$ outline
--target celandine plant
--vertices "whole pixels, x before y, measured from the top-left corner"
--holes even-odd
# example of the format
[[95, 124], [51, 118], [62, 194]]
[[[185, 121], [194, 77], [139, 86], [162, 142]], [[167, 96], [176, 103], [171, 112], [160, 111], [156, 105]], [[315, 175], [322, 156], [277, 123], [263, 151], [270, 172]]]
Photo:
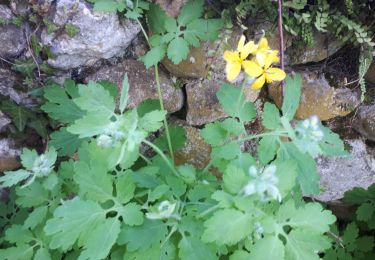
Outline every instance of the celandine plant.
[[[129, 85], [125, 76], [118, 106], [115, 102], [116, 87], [106, 82], [77, 86], [71, 81], [66, 81], [64, 90], [55, 84], [45, 88], [46, 103], [42, 108], [53, 119], [62, 123], [60, 130], [52, 134], [49, 151], [41, 155], [25, 149], [21, 157], [24, 169], [6, 173], [0, 179], [0, 187], [12, 189], [16, 203], [9, 203], [3, 211], [10, 213], [0, 222], [5, 231], [1, 241], [0, 259], [194, 259], [219, 259], [225, 256], [231, 259], [285, 259], [289, 260], [318, 259], [320, 254], [331, 247], [331, 241], [326, 234], [336, 218], [318, 203], [303, 201], [302, 194], [319, 194], [319, 182], [314, 157], [318, 155], [345, 155], [344, 146], [339, 137], [321, 124], [316, 117], [300, 122], [290, 124], [299, 103], [301, 76], [286, 77], [285, 95], [281, 111], [271, 103], [265, 103], [262, 121], [265, 131], [257, 135], [248, 135], [244, 127], [256, 117], [255, 105], [246, 101], [241, 89], [225, 83], [216, 95], [229, 118], [206, 125], [201, 131], [202, 136], [212, 147], [211, 160], [205, 169], [200, 170], [189, 164], [176, 166], [168, 154], [167, 138], [163, 136], [151, 142], [149, 136], [162, 127], [167, 113], [150, 101], [136, 108], [126, 110]], [[285, 72], [270, 66], [278, 60], [276, 52], [269, 49], [264, 38], [258, 45], [246, 43], [242, 37], [236, 52], [226, 52], [228, 78], [233, 80], [243, 67], [249, 76], [255, 78], [252, 88], [260, 88], [265, 82], [283, 80]], [[259, 139], [259, 146], [254, 156], [241, 150], [241, 145], [251, 139]], [[173, 145], [181, 144], [180, 130], [170, 136]], [[141, 145], [150, 147], [155, 153], [151, 156], [141, 153]], [[255, 60], [244, 60], [251, 54]]]

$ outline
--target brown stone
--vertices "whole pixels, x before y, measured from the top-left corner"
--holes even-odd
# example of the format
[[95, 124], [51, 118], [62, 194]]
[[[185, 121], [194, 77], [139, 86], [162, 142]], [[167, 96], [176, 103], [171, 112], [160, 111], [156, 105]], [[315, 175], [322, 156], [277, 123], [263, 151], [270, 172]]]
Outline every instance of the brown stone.
[[[370, 67], [365, 75], [365, 80], [370, 83], [373, 84], [375, 84], [375, 61], [370, 65]], [[375, 56], [374, 59], [375, 60]]]
[[156, 0], [155, 3], [159, 4], [164, 11], [170, 16], [173, 17], [177, 17], [180, 11], [180, 10], [187, 1], [188, 0]]
[[[295, 117], [299, 119], [304, 119], [316, 114], [321, 120], [327, 120], [339, 116], [345, 116], [351, 112], [359, 105], [360, 101], [359, 94], [347, 88], [342, 88], [336, 89], [331, 87], [323, 76], [319, 75], [315, 72], [300, 72], [302, 76], [302, 85], [300, 105], [297, 110]], [[279, 85], [271, 85], [269, 88], [269, 93], [271, 97], [279, 107], [281, 107], [282, 101], [282, 92]]]
[[[130, 85], [129, 94], [128, 108], [134, 108], [143, 101], [147, 99], [158, 99], [158, 96], [154, 74], [154, 69], [146, 69], [142, 62], [129, 59], [113, 66], [107, 66], [102, 68], [85, 79], [87, 81], [92, 80], [96, 81], [103, 80], [108, 80], [116, 84], [120, 93], [124, 76], [127, 73]], [[165, 107], [170, 112], [176, 112], [182, 108], [184, 99], [182, 91], [183, 90], [175, 88], [173, 83], [163, 71], [159, 70], [161, 89]]]
[[354, 129], [364, 136], [366, 138], [370, 140], [375, 141], [375, 102], [371, 105], [366, 106], [362, 106], [358, 109], [353, 125]]
[[188, 55], [188, 59], [181, 61], [178, 65], [175, 64], [167, 58], [162, 59], [162, 63], [169, 72], [173, 75], [177, 77], [199, 78], [206, 77], [209, 71], [209, 60], [207, 56], [209, 50], [210, 42], [205, 42], [200, 47], [196, 48], [191, 48]]
[[328, 35], [320, 32], [314, 32], [314, 43], [311, 45], [292, 44], [286, 51], [285, 62], [290, 65], [303, 64], [313, 62], [319, 62], [327, 58], [336, 52], [342, 47], [342, 43], [339, 41], [329, 37]]
[[181, 165], [186, 163], [194, 165], [197, 169], [202, 169], [209, 163], [210, 159], [211, 150], [211, 146], [206, 143], [200, 133], [199, 130], [193, 127], [185, 127], [187, 140], [184, 148], [180, 150], [175, 152], [175, 161], [177, 165]]
[[0, 173], [2, 173], [6, 171], [10, 171], [18, 168], [21, 166], [19, 156], [21, 152], [19, 148], [17, 147], [16, 146], [14, 140], [6, 138], [2, 138], [4, 139], [0, 139]]

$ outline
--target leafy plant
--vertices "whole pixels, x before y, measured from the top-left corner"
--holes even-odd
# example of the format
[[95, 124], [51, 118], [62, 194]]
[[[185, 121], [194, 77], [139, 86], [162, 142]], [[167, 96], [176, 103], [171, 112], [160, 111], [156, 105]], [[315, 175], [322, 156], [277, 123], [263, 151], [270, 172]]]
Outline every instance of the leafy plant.
[[72, 24], [69, 23], [65, 25], [65, 30], [69, 37], [73, 38], [78, 32], [79, 34], [80, 29], [76, 26]]
[[[69, 257], [81, 259], [101, 259], [118, 257], [128, 259], [160, 258], [167, 259], [217, 259], [221, 256], [228, 256], [232, 259], [248, 258], [255, 259], [312, 259], [332, 245], [325, 234], [336, 218], [328, 211], [323, 209], [320, 204], [303, 202], [299, 192], [300, 186], [306, 195], [319, 193], [319, 182], [313, 157], [318, 154], [343, 155], [343, 144], [337, 136], [324, 127], [315, 119], [301, 122], [294, 127], [290, 124], [299, 102], [300, 76], [286, 78], [286, 94], [281, 113], [274, 105], [266, 102], [262, 123], [269, 131], [258, 135], [247, 135], [244, 124], [253, 120], [255, 116], [255, 106], [245, 101], [240, 89], [228, 84], [222, 86], [217, 95], [224, 110], [230, 116], [226, 120], [207, 125], [202, 131], [203, 138], [213, 147], [210, 164], [202, 171], [189, 164], [175, 166], [170, 158], [162, 151], [167, 149], [165, 137], [153, 143], [147, 138], [151, 133], [159, 130], [167, 112], [155, 108], [152, 102], [142, 104], [138, 108], [126, 110], [129, 85], [125, 76], [119, 102], [115, 104], [114, 89], [110, 84], [90, 82], [86, 85], [76, 85], [71, 81], [65, 81], [65, 90], [56, 85], [45, 88], [46, 103], [43, 108], [52, 118], [61, 122], [64, 130], [78, 140], [76, 160], [56, 160], [56, 153], [52, 147], [46, 153], [38, 156], [35, 151], [25, 150], [22, 155], [23, 169], [13, 172], [8, 172], [0, 179], [1, 187], [16, 186], [17, 204], [20, 208], [30, 210], [31, 214], [24, 216], [19, 223], [7, 222], [5, 234], [0, 255], [0, 259], [35, 258], [42, 256], [46, 259]], [[240, 143], [261, 137], [257, 158], [241, 151]], [[141, 153], [140, 144], [150, 147], [156, 154], [148, 156]], [[223, 177], [217, 178], [209, 172], [215, 167]], [[68, 147], [52, 143], [60, 152]], [[180, 134], [171, 134], [172, 141], [180, 139]]]
[[150, 9], [147, 13], [147, 19], [150, 31], [154, 34], [149, 38], [149, 42], [152, 48], [146, 55], [141, 58], [147, 68], [157, 64], [160, 61], [166, 56], [175, 64], [177, 64], [186, 59], [188, 56], [190, 46], [196, 47], [200, 47], [200, 41], [214, 40], [218, 37], [219, 31], [223, 26], [223, 22], [219, 19], [202, 19], [203, 11], [203, 0], [190, 0], [181, 10], [177, 19], [167, 16], [159, 5], [150, 5]]

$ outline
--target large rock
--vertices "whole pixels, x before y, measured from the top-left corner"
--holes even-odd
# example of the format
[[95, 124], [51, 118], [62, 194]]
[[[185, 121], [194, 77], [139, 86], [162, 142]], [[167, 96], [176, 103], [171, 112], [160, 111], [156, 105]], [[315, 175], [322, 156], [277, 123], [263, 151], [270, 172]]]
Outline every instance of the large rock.
[[4, 131], [9, 124], [11, 123], [11, 119], [0, 110], [0, 133], [4, 132]]
[[155, 3], [159, 4], [161, 7], [169, 16], [174, 17], [178, 16], [180, 10], [187, 1], [188, 0], [155, 0]]
[[4, 5], [0, 5], [0, 19], [4, 21], [6, 25], [0, 25], [0, 43], [1, 41], [0, 56], [3, 58], [14, 58], [18, 56], [25, 50], [26, 46], [26, 40], [25, 35], [23, 31], [23, 27], [18, 27], [11, 23], [12, 18], [14, 17], [10, 9]]
[[366, 189], [375, 182], [375, 154], [369, 153], [366, 149], [366, 144], [361, 140], [349, 140], [348, 143], [351, 146], [350, 157], [346, 158], [334, 157], [327, 158], [323, 157], [317, 159], [317, 165], [318, 171], [321, 177], [321, 185], [323, 192], [317, 196], [315, 198], [321, 201], [334, 201], [343, 198], [344, 192], [351, 190], [355, 187], [361, 187]]
[[[327, 120], [339, 116], [345, 116], [354, 110], [360, 103], [360, 98], [358, 93], [347, 88], [340, 88], [336, 89], [330, 86], [328, 82], [323, 75], [320, 75], [316, 72], [299, 72], [302, 76], [302, 87], [300, 104], [296, 113], [295, 117], [299, 119], [306, 119], [313, 115], [317, 115], [322, 120]], [[281, 107], [282, 101], [282, 91], [279, 85], [274, 84], [274, 85], [269, 86], [269, 93], [271, 97], [279, 107]]]
[[185, 126], [186, 136], [186, 142], [184, 148], [175, 152], [175, 161], [177, 165], [188, 164], [194, 165], [197, 169], [202, 169], [209, 163], [210, 159], [211, 150], [211, 146], [205, 142], [198, 129], [193, 127]]
[[[119, 91], [121, 90], [122, 82], [126, 72], [128, 75], [130, 86], [128, 108], [133, 108], [146, 99], [158, 99], [158, 97], [154, 75], [154, 70], [152, 69], [146, 70], [145, 66], [141, 62], [134, 60], [124, 60], [123, 62], [113, 66], [107, 66], [102, 68], [93, 74], [87, 77], [86, 81], [92, 80], [96, 81], [101, 80], [108, 80], [117, 84]], [[174, 87], [173, 83], [165, 73], [159, 70], [161, 89], [165, 107], [170, 112], [175, 112], [181, 109], [183, 105], [184, 99], [182, 90]]]
[[290, 65], [301, 64], [315, 62], [319, 62], [327, 58], [339, 50], [342, 46], [341, 42], [333, 38], [328, 36], [328, 34], [324, 34], [320, 32], [314, 31], [314, 43], [310, 45], [293, 44], [287, 48], [286, 53], [285, 62]]
[[370, 67], [367, 72], [365, 76], [365, 80], [370, 83], [375, 85], [375, 57], [372, 59], [374, 59], [373, 63], [370, 66]]
[[[239, 39], [242, 34], [239, 29], [235, 29], [231, 32], [224, 30], [221, 34], [220, 39], [211, 44], [211, 49], [213, 53], [213, 56], [209, 58], [209, 72], [207, 77], [205, 78], [188, 81], [186, 85], [187, 101], [187, 115], [186, 119], [188, 124], [193, 125], [200, 125], [214, 121], [223, 118], [227, 117], [220, 105], [216, 95], [222, 84], [227, 83], [225, 72], [225, 67], [226, 63], [223, 58], [223, 54], [225, 50], [235, 49]], [[246, 92], [245, 96], [247, 101], [255, 102], [259, 94], [259, 90], [255, 91], [245, 87]], [[232, 83], [240, 87], [244, 79], [244, 75], [242, 74]]]
[[20, 83], [20, 79], [17, 77], [15, 73], [9, 70], [0, 68], [0, 94], [12, 100], [18, 104], [21, 105], [28, 107], [35, 105], [35, 103], [33, 99], [32, 99], [25, 93], [16, 89], [17, 83]]
[[125, 50], [140, 31], [140, 26], [133, 21], [125, 20], [120, 22], [116, 13], [94, 12], [92, 6], [85, 1], [65, 0], [58, 0], [56, 3], [55, 12], [52, 16], [51, 22], [62, 29], [66, 24], [70, 24], [78, 28], [79, 32], [71, 39], [64, 31], [58, 30], [56, 33], [48, 34], [46, 29], [43, 30], [41, 37], [42, 44], [50, 46], [51, 51], [55, 55], [55, 59], [49, 59], [48, 62], [52, 67], [65, 70], [82, 66], [88, 66], [92, 65], [99, 60], [123, 55]]
[[0, 173], [7, 171], [13, 170], [21, 166], [19, 158], [21, 151], [15, 144], [14, 140], [6, 138], [2, 138], [4, 139], [0, 139]]
[[353, 124], [354, 129], [356, 130], [366, 138], [370, 140], [375, 141], [375, 103], [372, 104], [367, 106], [361, 106], [358, 110], [354, 121]]

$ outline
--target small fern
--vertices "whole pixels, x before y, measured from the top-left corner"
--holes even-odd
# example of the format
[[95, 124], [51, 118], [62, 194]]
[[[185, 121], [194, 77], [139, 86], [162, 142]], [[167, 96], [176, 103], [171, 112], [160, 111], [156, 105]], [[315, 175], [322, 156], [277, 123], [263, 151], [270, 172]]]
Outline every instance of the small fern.
[[364, 77], [371, 64], [373, 59], [372, 52], [372, 48], [366, 45], [362, 45], [364, 46], [361, 46], [361, 51], [359, 57], [359, 65], [358, 72], [359, 78], [358, 85], [360, 86], [361, 92], [361, 101], [363, 102], [365, 98], [366, 88], [365, 80]]

